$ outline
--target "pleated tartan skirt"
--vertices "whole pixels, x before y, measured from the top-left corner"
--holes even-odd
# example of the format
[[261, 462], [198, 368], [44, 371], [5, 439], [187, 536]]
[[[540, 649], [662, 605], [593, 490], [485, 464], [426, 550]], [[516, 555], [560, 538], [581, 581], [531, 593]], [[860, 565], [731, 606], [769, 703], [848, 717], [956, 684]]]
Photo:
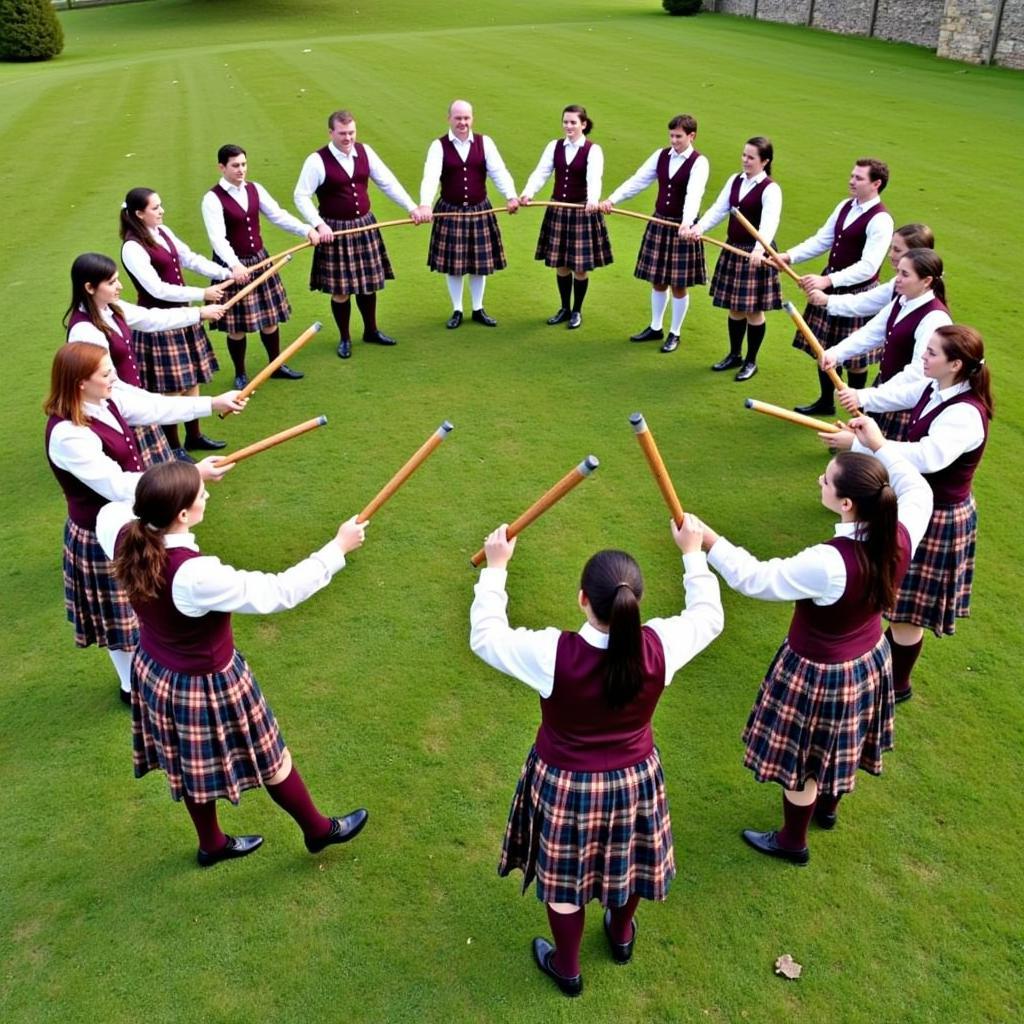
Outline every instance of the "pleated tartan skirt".
[[[803, 313], [804, 320], [825, 349], [833, 347], [845, 339], [856, 330], [868, 323], [873, 316], [857, 317], [838, 317], [828, 315], [826, 307], [812, 305], [808, 303]], [[852, 372], [863, 372], [871, 365], [880, 361], [884, 345], [879, 345], [868, 352], [852, 358], [844, 362], [843, 367]], [[813, 356], [809, 346], [801, 333], [797, 331], [792, 342], [793, 346]], [[843, 294], [853, 294], [869, 290], [875, 285], [874, 281], [844, 289]]]
[[144, 467], [148, 468], [159, 463], [171, 461], [174, 456], [163, 430], [159, 425], [133, 426], [136, 442]]
[[[290, 319], [292, 310], [279, 274], [275, 273], [230, 309], [221, 320], [212, 323], [213, 329], [230, 333], [251, 333], [271, 328]], [[241, 265], [248, 267], [259, 263], [269, 255], [263, 247], [253, 255], [240, 257]], [[223, 301], [227, 301], [244, 286], [234, 284], [225, 292]], [[222, 260], [214, 254], [213, 260], [224, 265]], [[254, 277], [265, 271], [265, 267], [254, 273]]]
[[219, 367], [213, 348], [201, 323], [177, 329], [155, 332], [133, 332], [133, 349], [143, 387], [147, 390], [160, 394], [174, 394], [186, 391], [194, 386], [209, 382]]
[[679, 238], [677, 229], [654, 223], [648, 223], [642, 239], [634, 272], [636, 278], [656, 284], [679, 288], [707, 284], [707, 275], [704, 249], [702, 242], [690, 242]]
[[[744, 312], [756, 312], [783, 308], [778, 269], [767, 264], [755, 269], [747, 259], [724, 250], [719, 253], [710, 287], [713, 306]], [[752, 252], [754, 243], [736, 246]]]
[[[372, 293], [384, 289], [386, 280], [394, 279], [394, 273], [379, 230], [375, 228], [358, 234], [342, 236], [329, 243], [321, 243], [314, 248], [309, 290], [347, 296]], [[325, 222], [332, 231], [343, 230], [373, 225], [378, 222], [371, 212], [362, 217], [344, 221], [325, 218]]]
[[877, 423], [883, 434], [888, 440], [897, 441], [906, 441], [910, 423], [912, 409], [871, 413], [872, 417]]
[[[456, 216], [433, 219], [427, 263], [430, 270], [451, 275], [489, 275], [505, 268], [507, 264], [496, 214], [476, 216]], [[488, 199], [479, 204], [462, 207], [439, 199], [433, 212], [475, 213], [493, 209]]]
[[587, 214], [584, 210], [548, 207], [545, 211], [535, 252], [535, 259], [543, 261], [549, 267], [568, 267], [572, 272], [580, 273], [611, 264], [613, 259], [609, 238], [603, 214]]

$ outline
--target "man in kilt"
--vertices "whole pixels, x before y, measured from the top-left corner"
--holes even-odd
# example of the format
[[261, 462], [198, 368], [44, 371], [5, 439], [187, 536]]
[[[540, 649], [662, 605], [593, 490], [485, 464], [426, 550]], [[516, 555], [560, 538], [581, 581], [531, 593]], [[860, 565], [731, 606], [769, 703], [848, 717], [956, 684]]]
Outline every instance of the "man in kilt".
[[[785, 263], [796, 264], [828, 252], [828, 261], [822, 273], [802, 275], [801, 284], [805, 291], [820, 290], [828, 294], [846, 294], [869, 290], [878, 283], [878, 272], [889, 250], [894, 228], [893, 219], [880, 200], [880, 194], [886, 187], [889, 175], [888, 165], [872, 157], [856, 160], [848, 184], [849, 198], [839, 203], [817, 233], [780, 255]], [[826, 308], [809, 303], [803, 313], [808, 325], [825, 349], [835, 346], [868, 321], [869, 317], [846, 317], [831, 315]], [[830, 415], [834, 413], [834, 386], [828, 375], [818, 368], [820, 396], [812, 402], [795, 408], [800, 413]], [[863, 387], [867, 378], [867, 368], [873, 360], [869, 352], [852, 366], [847, 366], [852, 387]], [[798, 330], [792, 345], [810, 353], [810, 348]]]
[[428, 258], [429, 269], [445, 274], [453, 311], [446, 324], [447, 329], [457, 329], [463, 321], [463, 277], [469, 275], [473, 321], [494, 328], [498, 322], [482, 308], [487, 276], [507, 266], [496, 216], [485, 213], [492, 208], [485, 191], [488, 175], [505, 198], [509, 213], [516, 213], [518, 201], [513, 181], [492, 138], [472, 131], [473, 107], [463, 99], [451, 102], [448, 113], [449, 132], [428, 146], [417, 214], [425, 220], [432, 219], [431, 204], [440, 183], [441, 193], [433, 212], [459, 214], [433, 219]]
[[[215, 260], [231, 270], [233, 280], [238, 287], [249, 279], [247, 268], [265, 260], [268, 255], [260, 232], [260, 214], [281, 229], [309, 240], [315, 247], [320, 241], [319, 233], [284, 210], [261, 184], [247, 181], [247, 155], [244, 148], [227, 143], [218, 150], [219, 182], [203, 196], [201, 211]], [[270, 362], [280, 354], [279, 324], [290, 319], [291, 308], [279, 275], [274, 274], [227, 312], [215, 329], [227, 331], [227, 342], [235, 373], [234, 387], [241, 389], [248, 383], [246, 368], [246, 334], [258, 331]], [[293, 380], [305, 375], [282, 364], [272, 375], [275, 379]], [[238, 288], [234, 288], [225, 295], [227, 301]]]
[[[329, 143], [305, 159], [293, 196], [297, 209], [317, 230], [321, 244], [314, 251], [309, 290], [330, 293], [332, 313], [339, 331], [338, 356], [343, 359], [351, 357], [351, 298], [354, 294], [363, 322], [363, 341], [392, 347], [397, 341], [379, 329], [376, 318], [377, 292], [384, 288], [386, 280], [395, 278], [392, 267], [370, 206], [368, 183], [371, 179], [385, 195], [408, 212], [418, 224], [422, 219], [414, 201], [371, 147], [356, 141], [358, 127], [351, 111], [338, 109], [328, 116]], [[365, 228], [354, 233], [335, 238], [334, 232]]]
[[[630, 337], [631, 342], [641, 342], [664, 339], [663, 322], [670, 287], [672, 294], [672, 312], [670, 330], [660, 350], [669, 354], [678, 347], [681, 328], [689, 306], [688, 286], [707, 283], [703, 244], [698, 240], [690, 242], [679, 237], [678, 228], [652, 222], [647, 224], [633, 276], [651, 283], [651, 319], [649, 325]], [[672, 118], [668, 124], [670, 146], [655, 151], [631, 178], [615, 189], [601, 205], [603, 213], [611, 213], [614, 205], [636, 195], [657, 180], [658, 190], [654, 216], [689, 227], [696, 220], [709, 176], [709, 161], [693, 147], [698, 122], [691, 115], [683, 114]]]

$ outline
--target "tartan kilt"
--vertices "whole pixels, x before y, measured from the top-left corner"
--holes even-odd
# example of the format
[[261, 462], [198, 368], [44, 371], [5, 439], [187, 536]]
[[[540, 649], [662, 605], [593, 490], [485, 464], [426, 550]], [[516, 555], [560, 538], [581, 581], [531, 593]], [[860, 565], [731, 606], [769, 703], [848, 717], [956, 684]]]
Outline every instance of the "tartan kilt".
[[[710, 286], [710, 292], [714, 306], [742, 312], [756, 312], [783, 308], [778, 269], [766, 264], [759, 268], [752, 267], [748, 260], [723, 249], [719, 254]], [[754, 243], [736, 246], [752, 252]]]
[[[505, 268], [507, 265], [496, 215], [484, 216], [446, 217], [433, 220], [427, 264], [431, 270], [450, 275], [489, 275]], [[458, 206], [439, 198], [433, 212], [456, 212], [467, 213], [490, 210], [492, 206], [488, 200], [476, 205]]]
[[[804, 320], [826, 350], [837, 345], [855, 331], [870, 321], [873, 317], [843, 317], [829, 316], [825, 307], [807, 304], [803, 313]], [[879, 345], [867, 352], [847, 360], [841, 365], [849, 371], [856, 372], [866, 371], [869, 366], [880, 361], [884, 345]], [[801, 333], [797, 330], [792, 343], [793, 347], [813, 356], [810, 347]], [[850, 293], [867, 290], [865, 287], [849, 288]]]
[[[322, 243], [314, 247], [309, 290], [341, 295], [366, 294], [382, 290], [386, 281], [395, 276], [379, 230], [372, 230], [353, 235], [340, 237], [329, 243]], [[336, 220], [325, 218], [325, 222], [332, 231], [350, 229], [378, 223], [371, 212], [352, 220]]]
[[911, 419], [912, 409], [870, 413], [887, 439], [894, 441], [906, 441]]
[[627, 768], [602, 772], [565, 771], [546, 764], [532, 747], [522, 771], [511, 806], [498, 872], [503, 877], [518, 867], [523, 873], [523, 892], [535, 878], [537, 898], [545, 902], [564, 902], [582, 906], [596, 898], [605, 907], [621, 907], [633, 892], [646, 899], [664, 900], [675, 873], [673, 842], [663, 773], [657, 748], [644, 761]]
[[581, 273], [613, 263], [613, 258], [607, 228], [602, 214], [587, 214], [584, 210], [546, 207], [535, 253], [535, 260], [541, 260], [549, 267], [567, 267], [574, 272]]
[[[232, 333], [253, 333], [290, 320], [292, 310], [279, 274], [274, 274], [225, 313], [221, 320], [212, 323], [212, 329]], [[239, 262], [244, 266], [249, 267], [267, 258], [268, 254], [266, 248], [261, 248], [257, 253], [239, 258]], [[243, 286], [233, 285], [225, 292], [223, 302], [228, 301]], [[227, 266], [215, 253], [212, 258], [218, 263]], [[265, 266], [257, 274], [265, 271]]]
[[634, 272], [634, 277], [652, 283], [679, 288], [707, 284], [707, 275], [704, 248], [701, 242], [689, 242], [679, 238], [677, 230], [661, 224], [648, 223], [641, 244]]
[[141, 459], [145, 468], [164, 462], [172, 461], [174, 456], [163, 430], [159, 425], [133, 426], [134, 435]]
[[258, 788], [280, 769], [286, 748], [276, 720], [246, 662], [236, 649], [224, 671], [202, 674], [179, 673], [160, 665], [139, 647], [132, 662], [132, 721], [134, 774], [138, 779], [151, 770], [164, 770], [174, 801], [186, 795], [198, 803], [224, 797], [237, 804], [244, 790]]
[[198, 324], [177, 329], [157, 332], [133, 332], [133, 349], [143, 388], [162, 395], [183, 393], [196, 385], [208, 382], [219, 368], [213, 348], [202, 326]]
[[882, 772], [882, 754], [893, 747], [894, 702], [891, 651], [884, 635], [870, 651], [852, 660], [830, 664], [811, 661], [796, 654], [784, 640], [766, 674], [742, 735], [746, 748], [743, 765], [751, 769], [759, 782], [777, 782], [790, 791], [802, 788], [805, 778], [815, 778], [822, 793], [837, 795], [853, 791], [858, 767], [876, 776]]
[[955, 634], [955, 619], [968, 617], [974, 571], [977, 529], [977, 512], [973, 495], [969, 495], [965, 500], [954, 505], [935, 507], [927, 530], [916, 551], [898, 592], [895, 606], [887, 616], [892, 622], [907, 623], [929, 629], [937, 636]]
[[83, 528], [69, 519], [65, 523], [63, 554], [63, 574], [65, 606], [68, 620], [74, 624], [76, 647], [86, 647], [93, 644], [115, 650], [134, 650], [138, 642], [138, 626], [136, 617], [127, 597], [114, 578], [111, 564], [102, 549], [93, 530]]

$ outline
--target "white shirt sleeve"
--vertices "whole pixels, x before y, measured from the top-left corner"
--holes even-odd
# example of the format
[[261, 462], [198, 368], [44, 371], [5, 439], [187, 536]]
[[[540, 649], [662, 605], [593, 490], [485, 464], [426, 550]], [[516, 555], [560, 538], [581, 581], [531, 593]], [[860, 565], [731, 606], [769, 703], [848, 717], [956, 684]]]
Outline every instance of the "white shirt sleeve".
[[125, 472], [119, 464], [104, 453], [99, 437], [88, 426], [77, 426], [66, 420], [57, 423], [51, 431], [48, 448], [48, 456], [55, 466], [70, 473], [88, 487], [110, 501], [132, 500], [142, 472]]
[[835, 547], [825, 544], [814, 545], [791, 557], [762, 561], [721, 536], [708, 553], [708, 563], [719, 572], [731, 588], [746, 596], [768, 601], [786, 601], [812, 599], [816, 605], [827, 606], [835, 603], [844, 593], [846, 582], [846, 569], [841, 555]]
[[382, 192], [397, 205], [410, 212], [416, 207], [416, 203], [402, 186], [394, 175], [370, 146], [363, 144], [368, 159], [370, 171], [370, 177]]
[[212, 411], [212, 399], [205, 396], [169, 396], [161, 395], [138, 388], [119, 379], [115, 384], [114, 394], [118, 408], [126, 422], [133, 426], [180, 423], [210, 415]]
[[697, 218], [709, 178], [710, 166], [707, 158], [702, 154], [695, 158], [690, 174], [684, 203], [681, 224], [690, 226]]
[[132, 239], [123, 244], [121, 254], [122, 261], [128, 274], [142, 286], [144, 290], [157, 299], [170, 302], [182, 302], [203, 301], [206, 292], [203, 288], [168, 284], [159, 277], [144, 246]]
[[731, 190], [734, 181], [738, 175], [734, 174], [729, 177], [712, 205], [698, 220], [696, 226], [700, 234], [704, 234], [712, 229], [729, 215]]
[[[931, 388], [931, 381], [926, 379], [922, 376], [917, 380], [890, 380], [884, 383], [856, 391], [858, 403], [865, 411], [874, 412], [896, 411], [913, 408], [924, 391]], [[856, 441], [858, 451], [868, 451]]]
[[432, 206], [439, 186], [443, 163], [443, 148], [440, 139], [434, 139], [428, 147], [420, 189], [420, 206]]
[[899, 520], [906, 528], [910, 538], [912, 554], [922, 539], [930, 522], [933, 506], [933, 493], [931, 487], [906, 455], [905, 445], [887, 441], [875, 454], [888, 471], [891, 485], [897, 495]]
[[306, 237], [311, 229], [311, 224], [303, 222], [282, 207], [261, 184], [255, 183], [259, 204], [259, 210], [273, 225], [289, 233], [302, 237]]
[[878, 284], [869, 290], [863, 292], [835, 295], [829, 295], [826, 308], [828, 315], [838, 317], [866, 317], [873, 316], [889, 304], [894, 298], [893, 281]]
[[505, 199], [513, 199], [517, 198], [513, 179], [492, 139], [485, 135], [483, 139], [483, 146], [487, 173]]
[[209, 190], [205, 193], [201, 202], [201, 212], [204, 224], [213, 252], [229, 267], [240, 265], [240, 261], [227, 238], [226, 227], [222, 204], [213, 191]]
[[229, 270], [223, 266], [194, 251], [164, 225], [163, 230], [168, 234], [178, 254], [179, 261], [183, 267], [195, 273], [218, 281], [223, 280], [230, 276]]
[[127, 323], [134, 330], [144, 333], [175, 329], [200, 323], [200, 307], [178, 307], [166, 309], [158, 307], [149, 308], [119, 300], [118, 304]]
[[[770, 242], [774, 240], [780, 226], [783, 199], [781, 187], [774, 181], [767, 186], [762, 194], [762, 206], [760, 222], [757, 226], [760, 233]], [[761, 250], [760, 243], [755, 243], [755, 250]]]
[[326, 179], [326, 174], [322, 158], [318, 152], [313, 152], [305, 159], [293, 193], [293, 199], [296, 207], [302, 217], [313, 226], [319, 227], [325, 223], [312, 199], [317, 189]]
[[844, 269], [830, 272], [829, 276], [833, 287], [847, 287], [863, 283], [876, 275], [889, 250], [894, 229], [894, 223], [891, 215], [886, 212], [876, 213], [867, 225], [865, 242], [860, 259]]
[[614, 204], [630, 199], [646, 189], [657, 179], [657, 165], [662, 149], [658, 149], [643, 163], [633, 175], [619, 186], [608, 196], [608, 200]]
[[97, 515], [96, 530], [97, 539], [108, 559], [113, 559], [116, 542], [121, 529], [135, 517], [132, 510], [132, 503], [123, 501], [111, 501], [100, 509]]
[[544, 185], [553, 172], [554, 168], [554, 149], [557, 144], [561, 144], [561, 140], [553, 140], [546, 145], [542, 153], [539, 161], [523, 189], [523, 194], [531, 200]]
[[952, 321], [948, 314], [941, 310], [935, 310], [924, 316], [915, 331], [915, 342], [910, 362], [901, 370], [892, 376], [887, 383], [894, 383], [898, 384], [918, 382], [924, 379], [922, 356], [931, 336], [938, 327], [950, 325]]
[[586, 177], [587, 183], [587, 203], [600, 203], [603, 186], [604, 157], [602, 148], [596, 143], [591, 146], [589, 152]]
[[109, 340], [105, 334], [89, 321], [79, 321], [68, 330], [67, 342], [85, 342], [97, 345], [109, 350]]
[[887, 442], [882, 450], [891, 448], [895, 454], [901, 456], [920, 473], [934, 473], [947, 467], [961, 455], [979, 447], [985, 438], [983, 420], [978, 410], [968, 403], [957, 403], [942, 410], [931, 423], [927, 435], [917, 442]]
[[895, 302], [899, 300], [894, 297], [867, 323], [850, 334], [842, 342], [828, 350], [834, 357], [838, 366], [846, 360], [870, 351], [885, 342], [888, 318]]

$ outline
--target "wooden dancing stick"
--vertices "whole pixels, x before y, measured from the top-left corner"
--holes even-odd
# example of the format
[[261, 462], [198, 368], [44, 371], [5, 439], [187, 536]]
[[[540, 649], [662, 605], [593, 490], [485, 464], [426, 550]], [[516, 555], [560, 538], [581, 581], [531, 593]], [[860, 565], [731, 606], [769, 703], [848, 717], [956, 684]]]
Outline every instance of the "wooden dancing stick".
[[359, 523], [363, 523], [370, 519], [383, 504], [389, 500], [415, 470], [420, 466], [448, 435], [453, 429], [453, 425], [446, 419], [396, 473], [355, 519]]
[[782, 260], [779, 254], [763, 236], [760, 232], [745, 216], [737, 207], [731, 207], [731, 213], [753, 238], [761, 244], [765, 252], [777, 267], [800, 285], [800, 277], [789, 264]]
[[[675, 222], [662, 218], [647, 215], [637, 212], [613, 207], [611, 213], [643, 220], [648, 222], [678, 229], [680, 225]], [[751, 254], [728, 243], [708, 236], [701, 235], [700, 240], [741, 257], [749, 259]]]
[[362, 233], [376, 229], [394, 226], [409, 225], [416, 223], [410, 218], [404, 218], [389, 221], [379, 222], [348, 229], [340, 229], [333, 232], [333, 237], [336, 238]]
[[292, 254], [285, 255], [278, 261], [274, 263], [256, 278], [240, 290], [223, 304], [225, 310], [229, 309], [250, 293], [266, 280], [278, 272], [283, 265], [292, 259]]
[[[568, 473], [510, 524], [507, 530], [507, 538], [512, 539], [519, 533], [560, 500], [570, 491], [598, 468], [599, 460], [593, 455], [589, 455]], [[485, 550], [482, 548], [471, 557], [471, 564], [475, 567], [479, 567], [485, 559]]]
[[258, 271], [269, 265], [306, 248], [311, 247], [313, 243], [307, 240], [262, 260], [245, 268], [250, 272]]
[[[806, 341], [814, 354], [815, 358], [819, 360], [824, 356], [825, 350], [793, 303], [788, 301], [783, 301], [783, 306]], [[826, 373], [837, 390], [841, 390], [846, 386], [834, 368], [829, 368]]]
[[432, 218], [461, 217], [475, 217], [504, 212], [508, 210], [508, 206], [504, 206], [485, 210], [471, 211], [436, 211], [432, 213]]
[[681, 527], [683, 520], [683, 509], [675, 491], [672, 481], [661, 457], [655, 441], [642, 414], [637, 412], [628, 417], [630, 421], [653, 475], [677, 527]]
[[320, 415], [256, 442], [228, 455], [218, 457], [216, 463], [218, 467], [226, 464], [239, 462], [269, 448], [273, 447], [299, 435], [315, 429], [327, 423], [327, 415]]
[[821, 432], [838, 433], [842, 428], [834, 424], [792, 411], [785, 408], [751, 399], [746, 399], [744, 407]]
[[570, 203], [558, 201], [537, 201], [531, 200], [526, 206], [547, 207], [584, 210], [586, 205], [582, 203]]

